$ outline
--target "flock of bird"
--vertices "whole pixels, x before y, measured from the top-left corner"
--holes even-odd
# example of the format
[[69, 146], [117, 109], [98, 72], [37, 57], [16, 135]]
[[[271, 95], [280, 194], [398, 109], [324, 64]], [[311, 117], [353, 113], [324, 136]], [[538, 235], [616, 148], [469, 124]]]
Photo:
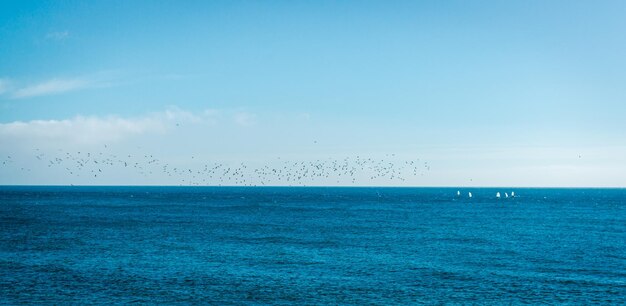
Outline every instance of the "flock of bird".
[[[345, 185], [361, 183], [397, 183], [406, 181], [410, 177], [424, 176], [430, 169], [429, 162], [417, 160], [398, 160], [394, 154], [387, 154], [385, 158], [377, 158], [356, 156], [310, 160], [284, 160], [279, 157], [268, 164], [213, 162], [202, 162], [201, 158], [192, 157], [177, 164], [164, 161], [150, 154], [112, 154], [105, 145], [103, 152], [67, 151], [60, 149], [51, 154], [35, 149], [35, 153], [33, 163], [28, 162], [26, 167], [17, 168], [26, 172], [31, 171], [33, 167], [45, 167], [57, 170], [72, 178], [88, 178], [96, 180], [110, 173], [135, 174], [147, 178], [166, 178], [181, 185], [226, 185], [249, 186], [277, 185], [300, 186], [326, 184], [334, 184]], [[14, 157], [6, 156], [0, 166], [9, 167], [16, 163]]]

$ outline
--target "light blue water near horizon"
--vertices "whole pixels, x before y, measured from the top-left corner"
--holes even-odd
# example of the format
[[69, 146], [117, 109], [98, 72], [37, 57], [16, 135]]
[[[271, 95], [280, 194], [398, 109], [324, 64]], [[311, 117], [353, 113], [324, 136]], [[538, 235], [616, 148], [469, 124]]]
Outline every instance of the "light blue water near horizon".
[[[41, 302], [50, 304], [121, 303], [192, 303], [235, 304], [245, 303], [308, 304], [377, 304], [439, 303], [523, 304], [626, 304], [626, 189], [466, 188], [458, 198], [456, 188], [225, 187], [56, 187], [2, 186], [0, 191], [0, 296], [3, 303]], [[495, 199], [495, 192], [516, 192], [516, 198]], [[475, 195], [470, 200], [466, 195], [469, 190]]]

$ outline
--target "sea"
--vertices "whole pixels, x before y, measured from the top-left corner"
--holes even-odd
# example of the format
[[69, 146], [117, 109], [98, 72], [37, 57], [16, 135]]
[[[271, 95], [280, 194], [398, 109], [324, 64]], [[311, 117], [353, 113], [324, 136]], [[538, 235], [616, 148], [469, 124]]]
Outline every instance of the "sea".
[[626, 305], [626, 189], [424, 188], [327, 187], [58, 187], [0, 186], [0, 304], [36, 303], [60, 305], [106, 304], [326, 305], [482, 304], [489, 305], [552, 304], [587, 305], [591, 304]]

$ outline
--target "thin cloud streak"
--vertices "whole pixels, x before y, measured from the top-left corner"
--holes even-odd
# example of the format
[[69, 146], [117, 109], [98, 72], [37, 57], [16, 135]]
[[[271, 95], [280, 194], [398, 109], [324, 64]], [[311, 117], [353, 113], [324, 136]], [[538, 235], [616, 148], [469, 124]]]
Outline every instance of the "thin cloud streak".
[[80, 76], [72, 77], [57, 77], [29, 84], [20, 80], [8, 78], [0, 78], [0, 96], [12, 99], [22, 99], [63, 94], [64, 93], [79, 91], [84, 89], [105, 88], [127, 85], [139, 82], [151, 81], [157, 79], [174, 80], [180, 80], [188, 76], [179, 74], [173, 75], [168, 74], [156, 77], [148, 78], [126, 75], [122, 72], [114, 70], [108, 70]]
[[27, 98], [59, 94], [67, 92], [79, 90], [94, 86], [96, 84], [86, 79], [82, 78], [64, 79], [57, 78], [20, 88], [11, 93], [11, 97], [15, 99]]
[[50, 32], [47, 34], [46, 34], [45, 38], [49, 40], [60, 41], [64, 40], [69, 38], [69, 32], [67, 31], [53, 31], [55, 32]]

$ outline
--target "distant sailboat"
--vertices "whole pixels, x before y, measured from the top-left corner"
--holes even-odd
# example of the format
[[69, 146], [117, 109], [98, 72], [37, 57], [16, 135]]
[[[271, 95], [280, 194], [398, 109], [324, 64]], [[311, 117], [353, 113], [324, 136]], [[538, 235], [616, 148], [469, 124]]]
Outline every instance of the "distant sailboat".
[[500, 198], [501, 196], [499, 192], [496, 193], [496, 198]]
[[457, 191], [457, 196], [460, 196], [460, 191]]
[[511, 197], [515, 197], [515, 193], [513, 190], [511, 193]]
[[472, 193], [470, 192], [468, 192], [468, 197], [471, 198], [472, 198]]
[[505, 192], [505, 198], [508, 198], [509, 197], [508, 193]]

